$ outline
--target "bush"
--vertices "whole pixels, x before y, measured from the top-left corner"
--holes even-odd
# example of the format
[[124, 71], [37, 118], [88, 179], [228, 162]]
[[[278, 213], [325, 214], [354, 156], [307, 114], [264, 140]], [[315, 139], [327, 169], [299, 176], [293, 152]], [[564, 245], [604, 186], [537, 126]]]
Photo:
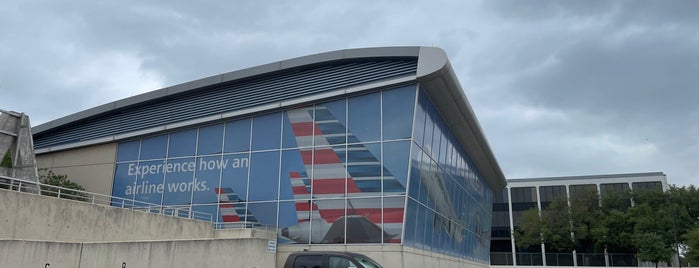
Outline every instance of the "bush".
[[60, 198], [83, 201], [87, 201], [88, 199], [86, 194], [78, 191], [83, 191], [85, 190], [82, 186], [77, 183], [70, 181], [67, 177], [67, 175], [63, 175], [55, 174], [53, 171], [49, 170], [45, 174], [40, 176], [40, 180], [43, 185], [41, 186], [42, 190], [42, 195], [58, 197], [59, 189], [51, 186], [55, 186], [69, 189], [71, 190], [60, 189]]

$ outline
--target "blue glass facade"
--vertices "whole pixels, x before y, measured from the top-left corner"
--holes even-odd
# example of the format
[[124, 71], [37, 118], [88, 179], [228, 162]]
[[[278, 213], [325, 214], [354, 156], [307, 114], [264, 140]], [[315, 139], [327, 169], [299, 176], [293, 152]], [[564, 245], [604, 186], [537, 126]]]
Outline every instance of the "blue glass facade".
[[419, 93], [416, 84], [264, 114], [122, 142], [118, 146], [113, 192], [115, 196], [162, 205], [186, 207], [213, 215], [217, 223], [225, 225], [265, 225], [279, 228], [279, 243], [402, 243], [409, 246], [487, 263], [490, 231], [492, 192], [424, 94]]
[[404, 241], [405, 245], [417, 248], [465, 258], [478, 262], [487, 263], [489, 258], [491, 216], [493, 192], [463, 149], [425, 94], [420, 92], [416, 109], [411, 158], [408, 200], [406, 214], [406, 219]]

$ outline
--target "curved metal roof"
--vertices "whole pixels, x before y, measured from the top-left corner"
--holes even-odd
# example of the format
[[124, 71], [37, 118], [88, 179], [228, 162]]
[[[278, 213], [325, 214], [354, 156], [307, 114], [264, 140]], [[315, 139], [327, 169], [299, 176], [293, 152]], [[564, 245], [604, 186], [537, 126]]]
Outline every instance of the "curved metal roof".
[[487, 178], [494, 189], [502, 188], [506, 183], [502, 173], [444, 51], [434, 47], [381, 47], [340, 50], [300, 57], [209, 77], [161, 89], [109, 103], [39, 125], [32, 129], [37, 154], [120, 140], [141, 135], [289, 106], [326, 98], [407, 83], [418, 83], [435, 105], [447, 124], [472, 158], [482, 174]]

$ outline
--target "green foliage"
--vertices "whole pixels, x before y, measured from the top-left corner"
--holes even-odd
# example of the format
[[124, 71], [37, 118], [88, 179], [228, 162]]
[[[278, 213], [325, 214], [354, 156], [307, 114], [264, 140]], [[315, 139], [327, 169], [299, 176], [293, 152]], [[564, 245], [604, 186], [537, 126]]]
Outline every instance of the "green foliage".
[[519, 246], [524, 247], [528, 247], [532, 246], [539, 245], [544, 241], [542, 235], [543, 231], [542, 228], [544, 225], [539, 215], [539, 211], [535, 208], [527, 210], [523, 215], [523, 219], [522, 223], [517, 232], [514, 232], [515, 240]]
[[[571, 192], [570, 200], [563, 199], [554, 201], [546, 208], [540, 211], [535, 208], [525, 213], [523, 222], [514, 236], [519, 245], [531, 247], [543, 242], [549, 250], [561, 252], [569, 252], [575, 249], [579, 252], [602, 252], [606, 249], [610, 253], [636, 253], [641, 260], [657, 263], [669, 261], [679, 247], [687, 250], [686, 258], [691, 263], [699, 264], [699, 191], [695, 186], [683, 187], [671, 186], [668, 191], [654, 190], [646, 190], [630, 192], [607, 193], [601, 200], [595, 188], [579, 188]], [[575, 235], [570, 236], [571, 230]]]
[[599, 235], [602, 230], [603, 212], [600, 206], [600, 200], [595, 187], [585, 187], [571, 192], [570, 201], [571, 221], [575, 238], [577, 252], [600, 252], [604, 249], [598, 245], [601, 237]]
[[[62, 187], [68, 189], [60, 189], [60, 198], [83, 201], [87, 201], [87, 195], [83, 193], [77, 191], [84, 191], [85, 189], [80, 185], [76, 183], [69, 180], [66, 175], [62, 175], [56, 174], [53, 171], [49, 170], [45, 172], [47, 173], [40, 176], [40, 180], [42, 184], [42, 195], [57, 197], [59, 197], [59, 188], [51, 187], [52, 186]], [[49, 186], [43, 186], [45, 185], [51, 185]]]
[[5, 154], [1, 162], [0, 163], [0, 167], [11, 168], [12, 168], [12, 161], [9, 149]]
[[571, 212], [565, 199], [561, 198], [553, 201], [547, 208], [547, 209], [541, 212], [542, 218], [548, 224], [542, 224], [543, 234], [549, 249], [551, 249], [557, 252], [569, 252], [576, 246], [575, 241], [571, 235], [571, 228], [570, 224]]
[[683, 239], [686, 241], [687, 251], [685, 257], [686, 261], [691, 264], [695, 266], [699, 263], [699, 225], [683, 235]]
[[673, 250], [668, 244], [662, 243], [658, 243], [663, 239], [662, 235], [657, 234], [652, 232], [648, 232], [644, 233], [637, 233], [634, 237], [634, 242], [638, 248], [637, 257], [642, 261], [655, 263], [657, 268], [659, 262], [665, 262], [669, 263], [673, 252]]

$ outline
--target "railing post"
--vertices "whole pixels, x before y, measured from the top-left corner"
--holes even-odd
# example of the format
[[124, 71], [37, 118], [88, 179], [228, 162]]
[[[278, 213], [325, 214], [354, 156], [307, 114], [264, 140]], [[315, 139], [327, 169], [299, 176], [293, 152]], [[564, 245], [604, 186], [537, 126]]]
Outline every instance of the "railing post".
[[61, 198], [61, 188], [58, 188], [58, 192], [57, 197], [60, 198]]
[[93, 194], [92, 193], [92, 198], [91, 203], [94, 204], [95, 204], [95, 196], [97, 195]]

